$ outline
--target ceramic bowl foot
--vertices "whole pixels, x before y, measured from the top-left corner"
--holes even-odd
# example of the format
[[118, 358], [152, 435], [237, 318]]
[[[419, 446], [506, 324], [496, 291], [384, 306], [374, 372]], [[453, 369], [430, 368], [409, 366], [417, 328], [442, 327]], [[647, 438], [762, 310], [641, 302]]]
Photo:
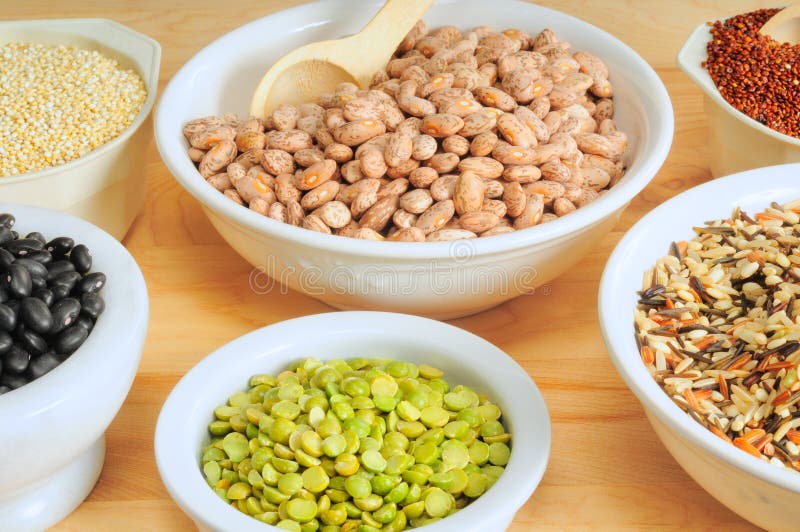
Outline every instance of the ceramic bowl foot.
[[40, 482], [21, 491], [0, 499], [0, 530], [13, 530], [19, 532], [37, 531], [46, 529], [54, 525], [66, 517], [89, 495], [97, 481], [103, 466], [105, 455], [105, 441], [103, 435], [98, 440], [63, 468]]

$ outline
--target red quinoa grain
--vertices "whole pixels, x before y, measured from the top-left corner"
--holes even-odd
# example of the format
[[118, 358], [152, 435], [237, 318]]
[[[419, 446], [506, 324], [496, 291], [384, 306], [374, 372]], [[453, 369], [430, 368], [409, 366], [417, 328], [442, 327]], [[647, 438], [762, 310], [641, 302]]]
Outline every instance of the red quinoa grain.
[[712, 39], [707, 46], [707, 60], [705, 66], [721, 94], [735, 108], [761, 123], [781, 133], [800, 138], [800, 45], [791, 45], [774, 41], [768, 36], [762, 36], [757, 31], [781, 9], [762, 9], [713, 23], [711, 31]]

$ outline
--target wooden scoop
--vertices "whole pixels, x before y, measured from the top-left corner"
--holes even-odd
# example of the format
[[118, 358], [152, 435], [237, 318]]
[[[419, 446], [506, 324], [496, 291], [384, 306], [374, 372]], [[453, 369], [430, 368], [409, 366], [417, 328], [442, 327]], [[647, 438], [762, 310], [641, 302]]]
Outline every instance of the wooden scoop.
[[373, 75], [384, 67], [401, 41], [432, 4], [434, 0], [388, 0], [382, 8], [360, 33], [342, 39], [318, 42], [306, 45], [291, 52], [276, 62], [263, 77], [256, 90], [251, 103], [251, 115], [264, 118], [281, 103], [297, 104], [316, 101], [320, 95], [334, 90], [337, 85], [343, 82], [352, 82], [362, 88], [368, 87]]
[[783, 9], [766, 22], [759, 31], [762, 35], [767, 35], [777, 42], [783, 42], [791, 44], [800, 44], [800, 2]]

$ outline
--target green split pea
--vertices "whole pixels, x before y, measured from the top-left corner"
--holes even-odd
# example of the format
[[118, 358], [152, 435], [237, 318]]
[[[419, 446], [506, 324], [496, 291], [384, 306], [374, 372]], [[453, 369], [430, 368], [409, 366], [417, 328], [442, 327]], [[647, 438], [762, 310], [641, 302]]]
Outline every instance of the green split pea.
[[202, 453], [202, 471], [208, 484], [223, 501], [249, 516], [282, 529], [303, 532], [326, 531], [397, 531], [421, 526], [445, 518], [481, 496], [497, 481], [511, 457], [510, 436], [504, 427], [500, 407], [467, 386], [450, 386], [441, 370], [429, 365], [382, 359], [318, 360], [309, 357], [275, 376], [258, 374], [250, 379], [248, 391], [232, 394], [225, 405], [217, 407], [209, 425], [210, 443]]

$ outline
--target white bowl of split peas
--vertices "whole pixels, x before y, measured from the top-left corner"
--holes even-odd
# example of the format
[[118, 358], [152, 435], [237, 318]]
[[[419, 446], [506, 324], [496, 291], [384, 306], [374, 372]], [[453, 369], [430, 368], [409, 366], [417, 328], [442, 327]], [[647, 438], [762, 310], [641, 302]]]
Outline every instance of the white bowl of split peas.
[[[381, 312], [336, 312], [297, 318], [258, 329], [223, 346], [203, 359], [179, 381], [167, 399], [160, 413], [155, 436], [155, 454], [160, 475], [171, 496], [202, 531], [237, 531], [302, 530], [296, 523], [290, 528], [270, 526], [226, 504], [207, 483], [200, 458], [210, 439], [209, 424], [214, 418], [214, 410], [234, 393], [245, 390], [250, 378], [256, 375], [276, 375], [310, 356], [323, 362], [335, 359], [378, 358], [428, 365], [441, 371], [449, 386], [465, 385], [497, 405], [502, 413], [501, 421], [511, 437], [509, 461], [495, 484], [463, 508], [419, 529], [431, 532], [498, 532], [510, 526], [516, 512], [528, 501], [545, 472], [550, 452], [551, 430], [547, 407], [536, 385], [519, 365], [504, 352], [477, 336], [449, 325], [421, 317]], [[324, 524], [323, 510], [319, 510], [317, 525]]]
[[625, 44], [597, 27], [556, 11], [514, 0], [500, 0], [488, 3], [478, 0], [436, 2], [424, 17], [430, 29], [455, 23], [463, 31], [486, 24], [498, 30], [516, 28], [534, 35], [549, 27], [575, 50], [587, 50], [606, 61], [614, 89], [615, 122], [628, 135], [628, 147], [622, 160], [627, 169], [620, 181], [592, 202], [567, 215], [541, 225], [491, 237], [439, 242], [379, 242], [332, 236], [279, 222], [236, 204], [204, 180], [187, 154], [188, 143], [181, 129], [189, 121], [209, 115], [221, 116], [232, 112], [247, 116], [253, 90], [270, 65], [288, 51], [310, 42], [340, 37], [360, 31], [382, 4], [374, 0], [323, 0], [282, 11], [240, 27], [203, 49], [176, 74], [164, 92], [156, 114], [155, 137], [164, 162], [181, 185], [199, 201], [214, 227], [233, 248], [255, 267], [251, 279], [254, 290], [268, 293], [277, 282], [341, 309], [371, 309], [413, 313], [444, 319], [474, 314], [536, 289], [571, 268], [610, 231], [629, 202], [651, 181], [665, 159], [673, 136], [672, 106], [664, 86], [650, 66]]
[[[13, 95], [32, 92], [18, 84], [36, 83], [33, 93], [42, 101], [32, 105], [15, 95], [5, 106], [5, 116], [0, 119], [0, 171], [0, 196], [5, 201], [59, 210], [90, 221], [121, 240], [143, 207], [145, 196], [144, 161], [150, 141], [150, 114], [156, 98], [160, 60], [160, 45], [154, 40], [113, 21], [104, 19], [54, 19], [0, 22], [0, 49], [8, 45], [6, 60], [17, 69], [5, 74], [0, 91]], [[49, 51], [36, 51], [31, 45], [44, 45]], [[140, 77], [144, 85], [144, 93], [138, 79], [128, 69]], [[80, 50], [58, 50], [59, 45]], [[26, 65], [32, 62], [37, 66], [29, 71]], [[100, 52], [101, 56], [85, 52]]]

